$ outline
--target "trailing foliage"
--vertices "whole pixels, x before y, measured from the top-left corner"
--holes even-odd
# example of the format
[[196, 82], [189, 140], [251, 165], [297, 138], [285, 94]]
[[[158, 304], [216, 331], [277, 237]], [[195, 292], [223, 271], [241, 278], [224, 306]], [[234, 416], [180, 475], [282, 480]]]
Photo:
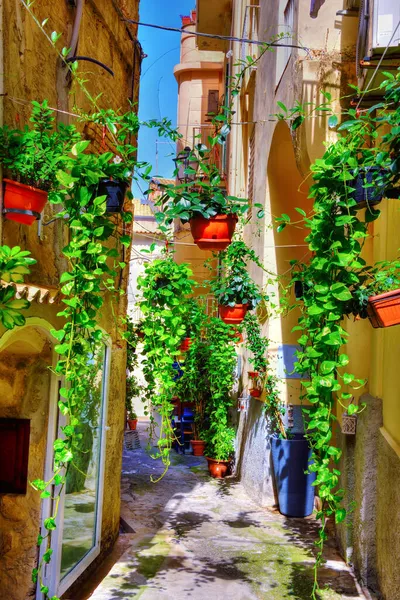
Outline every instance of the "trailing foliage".
[[19, 246], [11, 248], [5, 245], [0, 247], [0, 320], [4, 327], [8, 329], [12, 329], [16, 326], [21, 326], [25, 324], [25, 318], [21, 312], [21, 310], [29, 309], [30, 303], [27, 299], [17, 299], [15, 287], [9, 284], [24, 282], [24, 276], [30, 273], [29, 267], [37, 262], [36, 260], [30, 257], [30, 252], [21, 250]]
[[170, 464], [170, 450], [175, 437], [171, 422], [171, 416], [173, 409], [172, 399], [175, 395], [176, 383], [176, 372], [173, 366], [180, 353], [179, 346], [186, 332], [187, 298], [193, 291], [194, 282], [191, 278], [192, 272], [187, 264], [177, 264], [173, 258], [173, 254], [166, 252], [164, 258], [155, 260], [145, 265], [145, 274], [138, 278], [138, 288], [141, 292], [142, 296], [140, 307], [144, 315], [143, 330], [145, 334], [143, 352], [145, 358], [143, 362], [148, 394], [154, 408], [161, 418], [160, 429], [160, 435], [157, 443], [158, 451], [153, 458], [161, 458], [165, 467], [165, 474]]
[[260, 267], [263, 268], [259, 260], [254, 251], [247, 247], [243, 241], [235, 241], [230, 244], [226, 250], [220, 253], [221, 268], [222, 274], [217, 272], [217, 276], [210, 282], [212, 291], [218, 300], [219, 304], [226, 306], [233, 306], [236, 304], [247, 304], [250, 310], [255, 308], [262, 298], [262, 293], [260, 289], [250, 276], [248, 272], [247, 261], [251, 260]]
[[231, 394], [234, 381], [234, 370], [236, 366], [237, 358], [230, 327], [217, 318], [210, 317], [209, 324], [207, 328], [207, 341], [209, 345], [209, 350], [206, 360], [206, 369], [208, 374], [210, 389], [210, 397], [206, 408], [209, 421], [207, 430], [205, 434], [206, 448], [206, 455], [217, 460], [228, 460], [232, 457], [234, 450], [235, 429], [229, 425], [229, 410], [232, 406], [232, 399]]
[[[400, 119], [399, 97], [400, 77], [387, 74], [388, 79], [383, 85], [388, 91], [385, 101], [360, 114], [353, 110], [348, 110], [348, 119], [339, 126], [337, 142], [328, 145], [325, 154], [312, 167], [314, 182], [310, 194], [314, 201], [314, 213], [303, 220], [309, 231], [306, 240], [313, 255], [308, 264], [294, 264], [294, 280], [303, 282], [301, 313], [298, 326], [294, 328], [300, 335], [298, 342], [302, 347], [295, 365], [296, 371], [303, 374], [304, 397], [310, 405], [303, 407], [307, 425], [307, 435], [313, 450], [311, 471], [316, 472], [316, 483], [323, 506], [316, 516], [322, 520], [318, 544], [317, 568], [321, 563], [328, 517], [334, 516], [338, 524], [346, 518], [346, 511], [342, 504], [345, 491], [338, 488], [340, 471], [336, 468], [342, 451], [332, 443], [332, 427], [336, 421], [335, 408], [336, 401], [351, 415], [363, 408], [352, 403], [353, 391], [363, 386], [365, 382], [354, 375], [349, 368], [349, 357], [343, 350], [349, 338], [343, 324], [343, 318], [352, 312], [364, 317], [368, 297], [377, 291], [384, 291], [399, 286], [399, 259], [369, 266], [362, 255], [365, 240], [370, 234], [368, 225], [379, 217], [380, 211], [368, 205], [364, 215], [359, 212], [355, 198], [356, 178], [361, 174], [365, 191], [378, 188], [382, 194], [387, 185], [398, 185], [400, 165], [396, 152]], [[281, 229], [291, 221], [286, 214], [279, 219]], [[374, 140], [374, 146], [366, 146], [366, 139]], [[336, 127], [338, 118], [330, 120], [330, 125]], [[318, 586], [316, 578], [313, 593], [315, 599]], [[381, 127], [390, 131], [381, 136]], [[372, 166], [380, 167], [367, 175]]]

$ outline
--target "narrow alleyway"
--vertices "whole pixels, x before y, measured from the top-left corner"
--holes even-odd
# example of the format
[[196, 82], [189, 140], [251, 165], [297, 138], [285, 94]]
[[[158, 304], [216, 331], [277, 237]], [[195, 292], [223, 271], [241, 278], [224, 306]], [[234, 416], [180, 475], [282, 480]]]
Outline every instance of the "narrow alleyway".
[[[209, 478], [204, 458], [172, 454], [173, 464], [165, 477], [156, 484], [151, 483], [150, 475], [156, 476], [162, 471], [145, 452], [146, 441], [145, 424], [139, 424], [141, 448], [125, 449], [122, 479], [122, 517], [125, 529], [133, 532], [121, 535], [127, 548], [92, 594], [87, 592], [78, 600], [115, 600], [123, 598], [140, 598], [144, 600], [204, 600], [208, 599], [250, 600], [257, 599], [282, 600], [288, 598], [308, 600], [312, 586], [312, 550], [317, 528], [313, 519], [286, 519], [275, 511], [260, 508], [250, 500], [240, 483], [230, 479], [220, 481]], [[328, 561], [319, 578], [327, 588], [321, 595], [322, 600], [350, 599], [354, 600], [364, 598], [351, 574], [331, 544], [327, 554]]]

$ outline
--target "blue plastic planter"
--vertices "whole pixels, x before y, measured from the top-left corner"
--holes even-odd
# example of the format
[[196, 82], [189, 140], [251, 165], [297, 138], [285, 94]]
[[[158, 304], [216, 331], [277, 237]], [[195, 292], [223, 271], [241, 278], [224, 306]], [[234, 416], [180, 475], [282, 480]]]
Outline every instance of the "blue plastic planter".
[[289, 517], [305, 517], [313, 513], [314, 502], [314, 486], [311, 485], [315, 480], [315, 473], [305, 474], [308, 467], [311, 456], [311, 450], [303, 434], [295, 434], [291, 440], [280, 439], [274, 436], [271, 437], [271, 452], [279, 503], [279, 509], [282, 514]]

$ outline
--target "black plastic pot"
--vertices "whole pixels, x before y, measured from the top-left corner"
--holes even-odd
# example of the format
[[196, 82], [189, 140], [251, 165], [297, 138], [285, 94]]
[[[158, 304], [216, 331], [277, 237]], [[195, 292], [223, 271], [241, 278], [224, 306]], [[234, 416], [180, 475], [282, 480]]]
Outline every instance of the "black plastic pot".
[[279, 504], [279, 509], [282, 514], [289, 517], [305, 517], [312, 514], [314, 505], [314, 486], [312, 485], [316, 477], [315, 473], [306, 474], [305, 472], [308, 468], [311, 457], [311, 450], [308, 443], [303, 434], [294, 434], [292, 439], [281, 439], [276, 436], [271, 436], [271, 453]]
[[[348, 195], [348, 196], [356, 201], [359, 209], [365, 208], [368, 206], [373, 206], [380, 203], [385, 194], [385, 189], [386, 185], [384, 180], [385, 170], [377, 166], [372, 166], [361, 170], [355, 179], [349, 182], [349, 185], [356, 189]], [[374, 185], [370, 187], [364, 187], [366, 182], [369, 184], [374, 183]]]
[[122, 212], [125, 196], [127, 188], [127, 183], [116, 180], [104, 179], [100, 180], [98, 188], [98, 196], [107, 195], [106, 204], [106, 213], [118, 213]]

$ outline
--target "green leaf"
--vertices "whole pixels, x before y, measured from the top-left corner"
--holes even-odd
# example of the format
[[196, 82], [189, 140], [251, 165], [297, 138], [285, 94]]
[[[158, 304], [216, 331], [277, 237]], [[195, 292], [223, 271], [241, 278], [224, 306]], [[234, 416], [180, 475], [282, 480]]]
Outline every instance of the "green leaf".
[[336, 127], [338, 123], [338, 119], [337, 115], [331, 115], [328, 120], [328, 125], [330, 128], [334, 128]]
[[77, 156], [82, 153], [87, 149], [91, 142], [86, 140], [83, 140], [78, 142], [72, 147], [71, 152], [74, 156]]

